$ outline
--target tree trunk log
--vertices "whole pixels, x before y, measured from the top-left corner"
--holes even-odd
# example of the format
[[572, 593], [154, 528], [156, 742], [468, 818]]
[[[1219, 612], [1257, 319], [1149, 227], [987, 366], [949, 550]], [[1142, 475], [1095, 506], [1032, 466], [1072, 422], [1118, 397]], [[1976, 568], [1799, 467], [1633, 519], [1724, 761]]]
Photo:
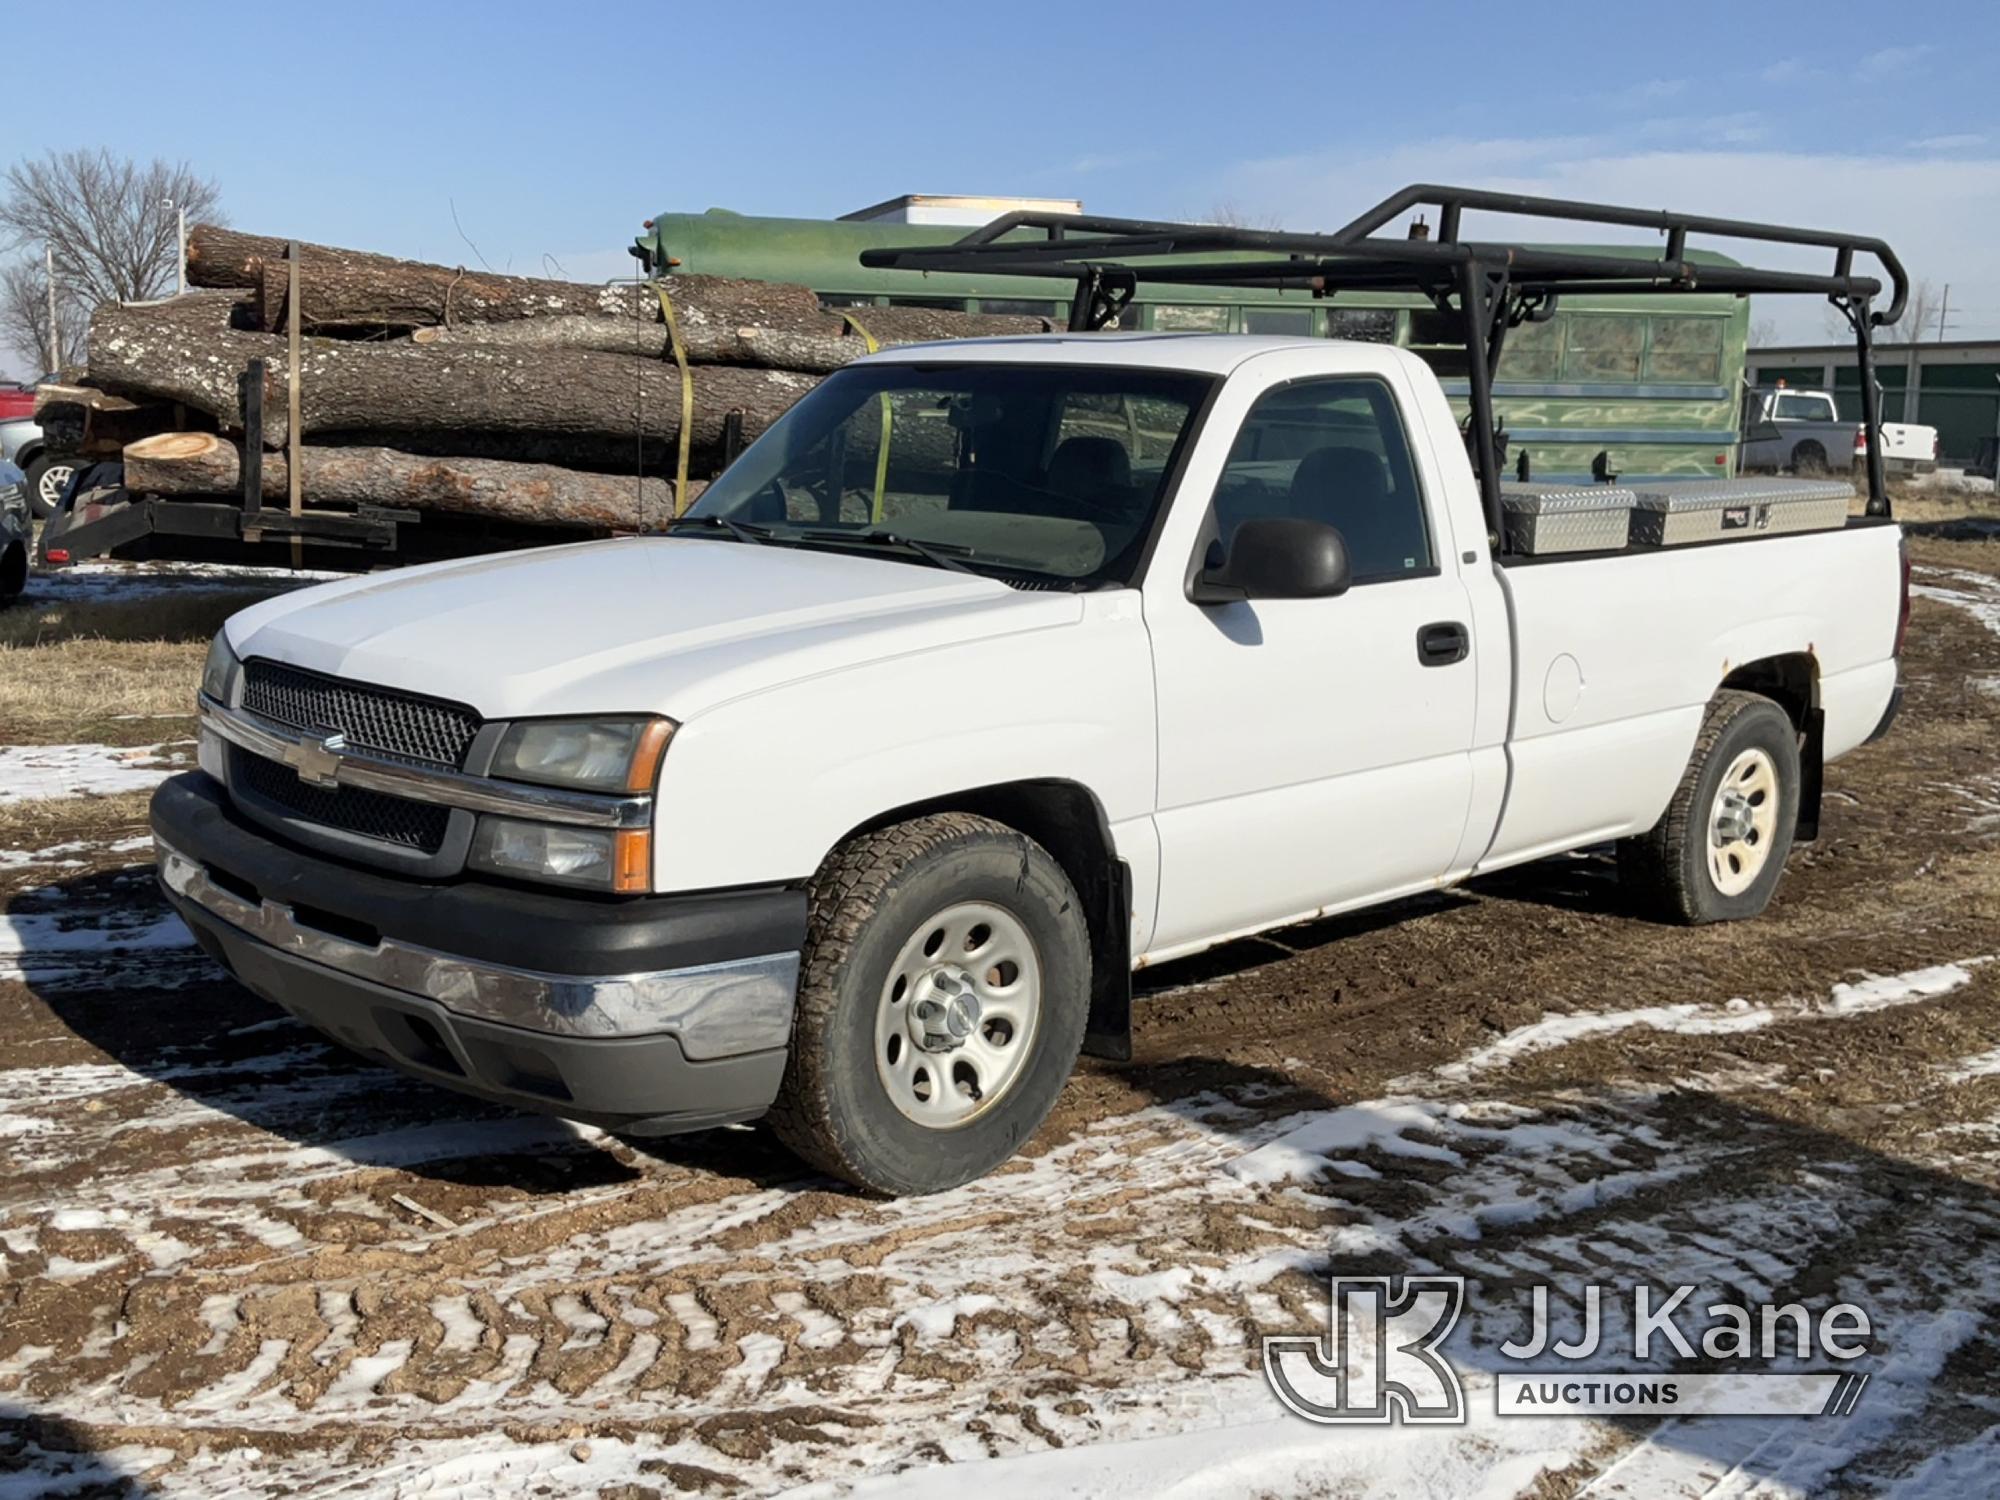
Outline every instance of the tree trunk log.
[[[640, 285], [593, 285], [527, 278], [499, 277], [413, 263], [355, 265], [306, 253], [300, 265], [300, 295], [307, 332], [319, 333], [500, 323], [524, 319], [587, 316], [644, 324], [662, 321], [656, 292]], [[673, 285], [676, 312], [686, 326], [755, 322], [784, 326], [809, 325], [822, 317], [816, 298], [806, 287], [688, 276]], [[284, 330], [288, 315], [289, 265], [278, 259], [261, 264], [255, 321], [268, 332]]]
[[[678, 437], [681, 405], [680, 373], [672, 363], [592, 351], [512, 349], [482, 345], [429, 348], [412, 344], [315, 339], [301, 359], [301, 425], [307, 434], [444, 430], [471, 436], [485, 432], [670, 441]], [[271, 334], [243, 333], [227, 325], [235, 303], [210, 293], [172, 300], [152, 307], [101, 306], [93, 316], [90, 345], [92, 379], [106, 389], [184, 402], [240, 431], [240, 378], [250, 358], [266, 358], [264, 445], [276, 449], [286, 441], [287, 372], [283, 340]], [[695, 401], [691, 445], [706, 450], [720, 446], [727, 414], [741, 411], [745, 439], [756, 436], [816, 382], [816, 377], [784, 371], [705, 366], [693, 370]]]
[[[640, 530], [661, 524], [674, 513], [670, 481], [584, 473], [563, 468], [471, 458], [428, 458], [383, 448], [309, 447], [301, 450], [304, 498], [311, 504], [379, 504], [489, 517], [522, 523], [607, 530]], [[128, 444], [123, 453], [127, 489], [150, 494], [233, 494], [241, 491], [240, 449], [235, 443], [208, 433], [166, 433]], [[264, 498], [282, 501], [288, 492], [287, 456], [273, 453], [263, 460]]]
[[[712, 319], [690, 318], [676, 303], [687, 358], [695, 364], [728, 364], [826, 374], [867, 353], [866, 341], [836, 314], [820, 314], [816, 328], [773, 327], [758, 323], [733, 325]], [[663, 323], [589, 316], [565, 315], [501, 323], [419, 328], [410, 335], [416, 344], [433, 347], [483, 345], [513, 348], [590, 350], [631, 354], [654, 359], [671, 358], [672, 342]], [[1045, 332], [1046, 319], [939, 312], [926, 309], [877, 309], [864, 309], [857, 315], [882, 347], [929, 340]]]
[[[281, 365], [285, 354], [284, 340], [267, 335], [240, 331], [232, 325], [244, 305], [238, 292], [196, 292], [143, 308], [104, 303], [91, 316], [88, 365], [91, 381], [101, 388], [135, 397], [178, 402], [206, 413], [225, 426], [241, 426], [241, 381], [249, 359], [260, 357]], [[282, 427], [284, 407], [281, 399], [275, 408]]]
[[244, 233], [212, 225], [199, 224], [190, 228], [186, 255], [188, 280], [191, 286], [207, 288], [253, 288], [258, 285], [263, 261], [283, 260], [287, 248], [284, 240]]
[[970, 313], [952, 310], [915, 307], [864, 307], [844, 310], [863, 325], [881, 344], [901, 343], [1026, 334], [1058, 331], [1064, 326], [1047, 317]]

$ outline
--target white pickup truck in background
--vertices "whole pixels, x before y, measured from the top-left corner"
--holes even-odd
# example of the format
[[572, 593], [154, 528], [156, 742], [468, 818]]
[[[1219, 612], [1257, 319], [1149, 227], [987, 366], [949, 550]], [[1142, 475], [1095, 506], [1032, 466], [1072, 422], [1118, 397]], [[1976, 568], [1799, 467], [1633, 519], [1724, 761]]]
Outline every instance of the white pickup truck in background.
[[934, 1191], [986, 1171], [1020, 1147], [1051, 1108], [1085, 1039], [1115, 1055], [1126, 1045], [1129, 971], [1267, 928], [1416, 893], [1561, 851], [1616, 839], [1632, 901], [1670, 921], [1752, 917], [1769, 901], [1796, 833], [1814, 831], [1819, 767], [1883, 730], [1894, 711], [1908, 581], [1894, 522], [1570, 557], [1498, 557], [1458, 422], [1430, 368], [1400, 348], [1305, 339], [1079, 333], [897, 348], [832, 374], [735, 462], [671, 532], [336, 581], [244, 610], [217, 637], [202, 687], [199, 768], [164, 785], [152, 811], [164, 887], [206, 946], [249, 986], [334, 1036], [416, 1074], [488, 1097], [656, 1133], [769, 1114], [786, 1142], [821, 1167], [879, 1192]]
[[[1739, 473], [1791, 473], [1811, 475], [1851, 472], [1866, 463], [1867, 443], [1861, 422], [1840, 420], [1834, 396], [1828, 391], [1780, 387], [1750, 388], [1744, 392], [1738, 465]], [[1906, 423], [1882, 422], [1884, 471], [1893, 474], [1929, 473], [1937, 467], [1940, 437], [1934, 427]]]

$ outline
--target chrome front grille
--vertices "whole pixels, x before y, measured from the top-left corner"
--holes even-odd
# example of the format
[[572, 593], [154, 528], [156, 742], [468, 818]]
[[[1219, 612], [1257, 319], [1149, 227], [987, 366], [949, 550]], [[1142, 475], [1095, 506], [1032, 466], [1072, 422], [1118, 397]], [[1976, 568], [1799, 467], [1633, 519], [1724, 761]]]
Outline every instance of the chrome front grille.
[[263, 718], [312, 735], [343, 734], [351, 747], [416, 762], [459, 769], [483, 721], [466, 705], [352, 682], [261, 659], [252, 659], [244, 665], [243, 708]]
[[282, 814], [308, 823], [430, 855], [438, 854], [448, 832], [451, 808], [352, 787], [322, 788], [305, 783], [289, 767], [231, 746], [231, 784], [236, 792], [272, 805]]

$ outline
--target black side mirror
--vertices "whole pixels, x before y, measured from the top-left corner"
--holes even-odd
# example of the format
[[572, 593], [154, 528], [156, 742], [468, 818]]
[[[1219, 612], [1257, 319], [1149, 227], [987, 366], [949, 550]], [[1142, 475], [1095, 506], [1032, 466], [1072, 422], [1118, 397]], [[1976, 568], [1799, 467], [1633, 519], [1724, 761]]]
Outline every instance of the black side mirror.
[[1212, 545], [1205, 567], [1189, 584], [1188, 597], [1197, 604], [1217, 604], [1251, 599], [1318, 598], [1343, 594], [1351, 584], [1350, 561], [1340, 530], [1323, 522], [1292, 518], [1245, 519], [1237, 528], [1226, 556], [1218, 543]]

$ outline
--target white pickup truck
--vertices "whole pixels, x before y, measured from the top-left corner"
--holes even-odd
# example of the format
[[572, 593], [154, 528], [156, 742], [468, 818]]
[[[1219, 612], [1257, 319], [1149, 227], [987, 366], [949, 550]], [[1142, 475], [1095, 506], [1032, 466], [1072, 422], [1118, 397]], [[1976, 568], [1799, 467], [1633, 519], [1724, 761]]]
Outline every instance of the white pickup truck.
[[[1862, 422], [1840, 420], [1833, 393], [1780, 386], [1745, 390], [1738, 466], [1740, 472], [1821, 474], [1858, 468], [1866, 461], [1868, 444]], [[1880, 425], [1885, 472], [1900, 475], [1933, 472], [1939, 457], [1939, 435], [1933, 426], [1883, 421]]]
[[1303, 339], [1079, 333], [893, 349], [833, 374], [740, 456], [672, 531], [329, 583], [244, 610], [217, 637], [201, 684], [199, 769], [165, 783], [152, 808], [163, 886], [208, 949], [254, 990], [359, 1050], [455, 1089], [647, 1133], [764, 1116], [808, 1161], [879, 1192], [935, 1191], [993, 1168], [1035, 1132], [1085, 1045], [1125, 1050], [1130, 971], [1264, 929], [1434, 889], [1519, 862], [1616, 839], [1633, 901], [1673, 922], [1752, 917], [1768, 903], [1796, 834], [1816, 825], [1819, 767], [1883, 731], [1894, 711], [1908, 584], [1893, 521], [1687, 547], [1499, 558], [1456, 417], [1428, 366], [1396, 347]]

